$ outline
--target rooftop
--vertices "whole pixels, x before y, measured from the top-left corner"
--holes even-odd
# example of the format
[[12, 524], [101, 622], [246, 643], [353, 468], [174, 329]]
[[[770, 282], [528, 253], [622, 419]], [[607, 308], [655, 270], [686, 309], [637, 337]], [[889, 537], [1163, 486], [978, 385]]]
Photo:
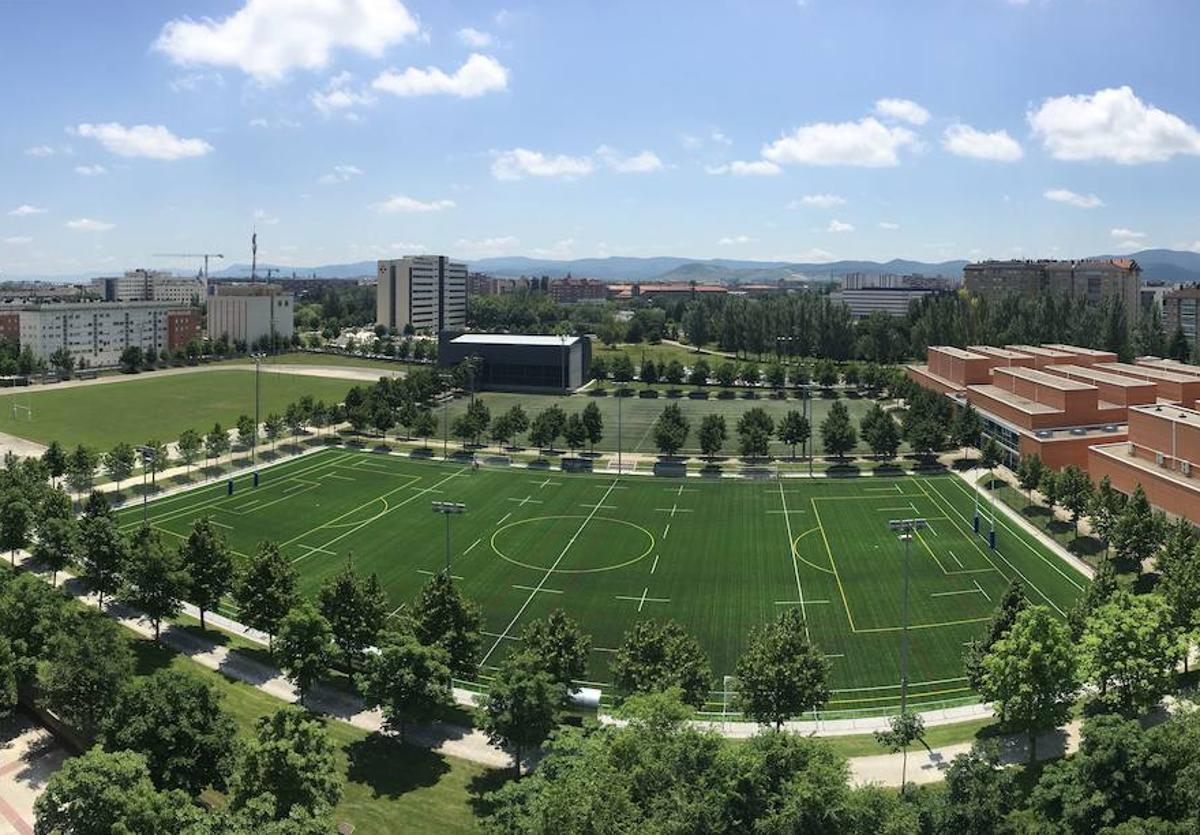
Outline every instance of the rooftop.
[[[1080, 366], [1065, 364], [1056, 364], [1047, 367], [1049, 373], [1068, 375], [1073, 378], [1077, 377], [1090, 381], [1128, 388], [1143, 387], [1155, 387], [1155, 382], [1148, 380], [1119, 374], [1105, 368]], [[1099, 364], [1104, 367], [1110, 364]]]
[[1064, 344], [1050, 343], [1048, 344], [1042, 344], [1044, 348], [1061, 351], [1084, 356], [1103, 357], [1115, 356], [1115, 352], [1100, 350], [1079, 346]]
[[1005, 359], [1030, 359], [1031, 355], [995, 346], [977, 345], [970, 345], [967, 350], [980, 354]]
[[1034, 356], [1047, 357], [1068, 360], [1072, 357], [1072, 354], [1064, 351], [1042, 346], [1037, 346], [1018, 344], [1006, 346], [1008, 349]]
[[569, 336], [563, 337], [550, 335], [503, 334], [471, 333], [473, 334], [463, 334], [450, 341], [455, 344], [502, 345], [518, 345], [542, 347], [547, 346], [562, 347], [576, 344], [581, 338], [577, 336]]
[[1200, 429], [1200, 411], [1173, 405], [1166, 405], [1162, 404], [1154, 405], [1131, 406], [1129, 410], [1155, 415], [1179, 423]]
[[1044, 371], [1024, 367], [1014, 366], [994, 369], [993, 376], [1002, 375], [1007, 375], [1023, 379], [1036, 384], [1065, 391], [1076, 390], [1094, 390], [1095, 386], [1066, 378]]
[[953, 346], [931, 346], [930, 350], [935, 350], [946, 355], [961, 359], [986, 359], [983, 355], [966, 350]]
[[1098, 363], [1095, 368], [1104, 371], [1155, 380], [1156, 381], [1178, 383], [1193, 383], [1200, 379], [1194, 375], [1177, 372], [1169, 368], [1114, 362], [1108, 363]]

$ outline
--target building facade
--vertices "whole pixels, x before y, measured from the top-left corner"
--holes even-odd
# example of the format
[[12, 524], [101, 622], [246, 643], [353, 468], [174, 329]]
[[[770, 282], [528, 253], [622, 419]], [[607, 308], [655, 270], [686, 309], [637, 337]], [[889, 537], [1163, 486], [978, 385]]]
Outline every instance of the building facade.
[[78, 367], [111, 367], [119, 364], [121, 352], [134, 345], [146, 352], [171, 353], [185, 346], [199, 331], [199, 311], [167, 303], [150, 301], [140, 302], [106, 303], [102, 302], [41, 304], [24, 306], [19, 312], [20, 345], [31, 349], [35, 356], [47, 361], [60, 349], [64, 348], [74, 357]]
[[160, 301], [183, 305], [198, 305], [205, 295], [205, 282], [197, 277], [179, 277], [168, 272], [142, 269], [126, 271], [122, 276], [97, 278], [92, 281], [94, 291], [105, 301], [114, 302], [139, 301]]
[[445, 256], [424, 255], [378, 261], [376, 322], [401, 333], [407, 329], [437, 333], [445, 329], [465, 328], [467, 311], [467, 268], [465, 263], [452, 261]]
[[549, 281], [549, 294], [551, 299], [557, 303], [566, 304], [587, 300], [604, 300], [607, 296], [608, 288], [606, 284], [595, 279], [587, 278], [574, 278], [569, 275], [562, 279]]
[[901, 287], [885, 287], [869, 288], [845, 288], [833, 291], [830, 296], [831, 300], [841, 302], [847, 306], [853, 318], [865, 318], [875, 313], [883, 313], [893, 316], [903, 316], [907, 313], [911, 304], [927, 296], [939, 294], [944, 291], [929, 289], [920, 289]]
[[442, 367], [453, 367], [469, 357], [479, 360], [479, 372], [475, 387], [516, 391], [568, 391], [581, 387], [590, 377], [591, 342], [586, 337], [512, 334], [461, 334], [445, 331], [440, 334], [438, 360]]
[[1141, 311], [1141, 269], [1133, 259], [1104, 259], [1100, 260], [1035, 260], [985, 261], [966, 265], [963, 270], [965, 288], [974, 294], [990, 298], [996, 298], [1013, 293], [1033, 297], [1044, 293], [1063, 294], [1097, 303], [1106, 298], [1114, 296], [1120, 298], [1131, 320], [1137, 319]]
[[1161, 298], [1164, 327], [1169, 338], [1178, 330], [1182, 331], [1189, 344], [1195, 346], [1197, 337], [1198, 314], [1200, 314], [1200, 287], [1185, 287], [1165, 293]]
[[267, 339], [290, 341], [294, 332], [294, 297], [275, 285], [256, 283], [252, 284], [215, 284], [211, 286], [207, 301], [207, 334], [210, 340], [216, 341], [224, 337], [231, 343], [243, 343], [251, 347]]

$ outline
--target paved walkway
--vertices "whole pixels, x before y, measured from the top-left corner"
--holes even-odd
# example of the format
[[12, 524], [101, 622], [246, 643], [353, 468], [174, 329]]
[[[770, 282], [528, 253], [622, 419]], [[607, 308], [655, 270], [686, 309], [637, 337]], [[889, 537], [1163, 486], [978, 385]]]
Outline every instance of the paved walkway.
[[50, 733], [22, 713], [16, 713], [0, 723], [0, 835], [33, 835], [35, 818], [33, 812], [34, 803], [43, 791], [49, 779], [66, 758], [67, 753]]

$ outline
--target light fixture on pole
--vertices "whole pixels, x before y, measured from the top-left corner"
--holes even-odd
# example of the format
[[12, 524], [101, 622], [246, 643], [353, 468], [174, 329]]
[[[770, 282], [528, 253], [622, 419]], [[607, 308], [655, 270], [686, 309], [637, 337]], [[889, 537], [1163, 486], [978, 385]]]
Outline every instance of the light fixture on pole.
[[442, 514], [445, 519], [445, 572], [448, 579], [450, 578], [450, 516], [465, 513], [467, 509], [465, 504], [456, 502], [438, 501], [431, 502], [433, 512]]
[[147, 445], [141, 445], [136, 448], [141, 457], [143, 472], [143, 525], [148, 524], [148, 492], [147, 475], [151, 462], [154, 460], [155, 452], [154, 448]]
[[[908, 668], [909, 648], [909, 624], [910, 542], [918, 530], [928, 527], [925, 518], [907, 518], [888, 521], [889, 528], [899, 534], [899, 538], [905, 543], [904, 552], [903, 578], [902, 618], [901, 668], [901, 698], [900, 713], [901, 717], [907, 717], [907, 702], [909, 678]], [[907, 744], [903, 752], [901, 792], [903, 792], [906, 781], [907, 755]]]

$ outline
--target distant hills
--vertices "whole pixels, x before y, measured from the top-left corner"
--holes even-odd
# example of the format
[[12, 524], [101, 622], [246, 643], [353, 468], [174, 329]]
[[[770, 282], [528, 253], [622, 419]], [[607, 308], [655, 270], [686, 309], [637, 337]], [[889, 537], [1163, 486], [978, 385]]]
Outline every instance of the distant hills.
[[1142, 268], [1143, 281], [1154, 280], [1169, 283], [1191, 283], [1200, 282], [1200, 253], [1167, 249], [1149, 249], [1130, 254], [1097, 256], [1103, 258], [1115, 257], [1134, 258]]

